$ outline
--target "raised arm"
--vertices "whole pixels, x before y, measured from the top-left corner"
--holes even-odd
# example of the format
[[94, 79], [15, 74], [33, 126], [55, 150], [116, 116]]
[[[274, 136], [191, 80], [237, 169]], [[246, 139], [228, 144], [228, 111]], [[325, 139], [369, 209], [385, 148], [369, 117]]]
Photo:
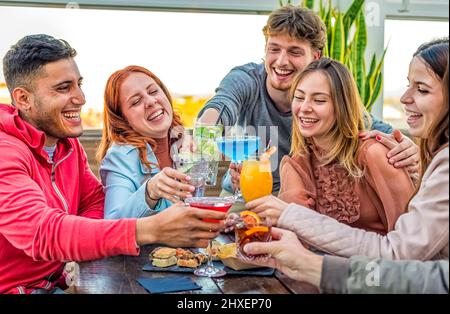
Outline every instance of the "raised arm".
[[215, 95], [208, 101], [199, 113], [198, 120], [207, 123], [215, 123], [222, 108], [225, 106], [220, 122], [224, 125], [229, 126], [235, 125], [243, 107], [254, 95], [257, 90], [256, 83], [248, 73], [238, 68], [234, 68], [224, 77], [216, 91]]

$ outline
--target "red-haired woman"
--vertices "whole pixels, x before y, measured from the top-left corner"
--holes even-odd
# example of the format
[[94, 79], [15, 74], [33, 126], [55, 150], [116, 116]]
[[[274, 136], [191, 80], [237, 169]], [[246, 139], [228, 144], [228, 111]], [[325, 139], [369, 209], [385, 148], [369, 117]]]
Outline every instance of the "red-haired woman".
[[129, 66], [113, 73], [109, 78], [105, 87], [104, 102], [104, 125], [102, 139], [97, 154], [97, 159], [101, 161], [100, 174], [102, 182], [105, 187], [105, 218], [112, 219], [149, 216], [170, 206], [172, 202], [176, 202], [178, 197], [187, 198], [195, 188], [188, 183], [186, 175], [172, 168], [172, 155], [178, 151], [183, 132], [183, 128], [179, 117], [173, 110], [171, 97], [167, 89], [157, 76], [150, 71], [140, 66]]

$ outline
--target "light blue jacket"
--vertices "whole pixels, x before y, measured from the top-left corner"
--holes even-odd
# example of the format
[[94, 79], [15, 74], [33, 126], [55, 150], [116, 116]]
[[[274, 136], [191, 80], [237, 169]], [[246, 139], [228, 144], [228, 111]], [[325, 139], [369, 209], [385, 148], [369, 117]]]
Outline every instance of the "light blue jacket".
[[[100, 174], [102, 183], [105, 188], [105, 202], [104, 215], [105, 219], [136, 218], [152, 215], [172, 205], [171, 201], [161, 198], [153, 209], [148, 206], [145, 199], [146, 182], [161, 171], [159, 168], [152, 165], [152, 170], [150, 171], [140, 162], [138, 149], [134, 146], [130, 145], [121, 145], [113, 144], [109, 149], [101, 163], [100, 170]], [[147, 158], [151, 163], [158, 164], [156, 157], [148, 143], [147, 145]]]

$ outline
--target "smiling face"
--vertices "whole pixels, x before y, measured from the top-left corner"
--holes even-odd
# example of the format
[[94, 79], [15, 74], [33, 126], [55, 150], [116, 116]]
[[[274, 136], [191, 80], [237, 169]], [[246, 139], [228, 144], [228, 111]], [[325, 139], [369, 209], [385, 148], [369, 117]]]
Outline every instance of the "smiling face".
[[70, 137], [77, 137], [81, 135], [83, 131], [80, 115], [81, 109], [85, 102], [85, 97], [80, 87], [82, 80], [77, 66], [75, 62], [72, 58], [68, 58], [46, 64], [42, 69], [42, 74], [37, 77], [33, 83], [33, 91], [29, 93], [30, 98], [29, 107], [25, 114], [26, 120], [40, 130], [46, 133], [46, 146], [51, 146], [55, 145], [58, 139]]
[[292, 111], [302, 136], [306, 138], [312, 138], [315, 143], [321, 147], [325, 146], [331, 129], [335, 124], [335, 114], [334, 105], [332, 99], [329, 81], [326, 75], [320, 71], [315, 71], [306, 75], [298, 84], [295, 90], [292, 105]]
[[444, 103], [442, 84], [440, 80], [426, 64], [422, 58], [418, 57], [414, 57], [410, 63], [408, 76], [409, 84], [408, 88], [402, 96], [400, 100], [404, 105], [407, 117], [407, 122], [409, 126], [409, 131], [412, 136], [423, 138], [427, 138], [432, 125], [439, 119], [441, 110], [443, 109]]
[[281, 34], [274, 36], [268, 36], [265, 51], [265, 67], [267, 74], [267, 87], [270, 93], [271, 90], [288, 91], [291, 87], [295, 75], [300, 72], [310, 63], [314, 60], [319, 57], [319, 53], [314, 51], [309, 42], [293, 38], [287, 34]]
[[142, 135], [153, 138], [162, 138], [168, 135], [169, 129], [172, 123], [173, 115], [173, 109], [167, 97], [163, 91], [150, 76], [140, 72], [133, 72], [123, 82], [120, 88], [120, 103], [121, 111], [133, 130]]

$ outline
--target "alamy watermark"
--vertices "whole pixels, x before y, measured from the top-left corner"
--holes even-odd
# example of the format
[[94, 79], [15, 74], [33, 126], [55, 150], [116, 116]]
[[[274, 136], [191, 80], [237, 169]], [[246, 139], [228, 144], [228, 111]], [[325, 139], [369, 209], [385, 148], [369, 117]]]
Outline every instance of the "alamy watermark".
[[370, 1], [366, 3], [365, 8], [365, 15], [366, 25], [369, 27], [376, 27], [380, 26], [381, 16], [380, 4], [374, 1]]
[[367, 272], [365, 279], [365, 284], [369, 287], [379, 287], [380, 285], [380, 266], [377, 262], [373, 261], [367, 263], [365, 269]]

